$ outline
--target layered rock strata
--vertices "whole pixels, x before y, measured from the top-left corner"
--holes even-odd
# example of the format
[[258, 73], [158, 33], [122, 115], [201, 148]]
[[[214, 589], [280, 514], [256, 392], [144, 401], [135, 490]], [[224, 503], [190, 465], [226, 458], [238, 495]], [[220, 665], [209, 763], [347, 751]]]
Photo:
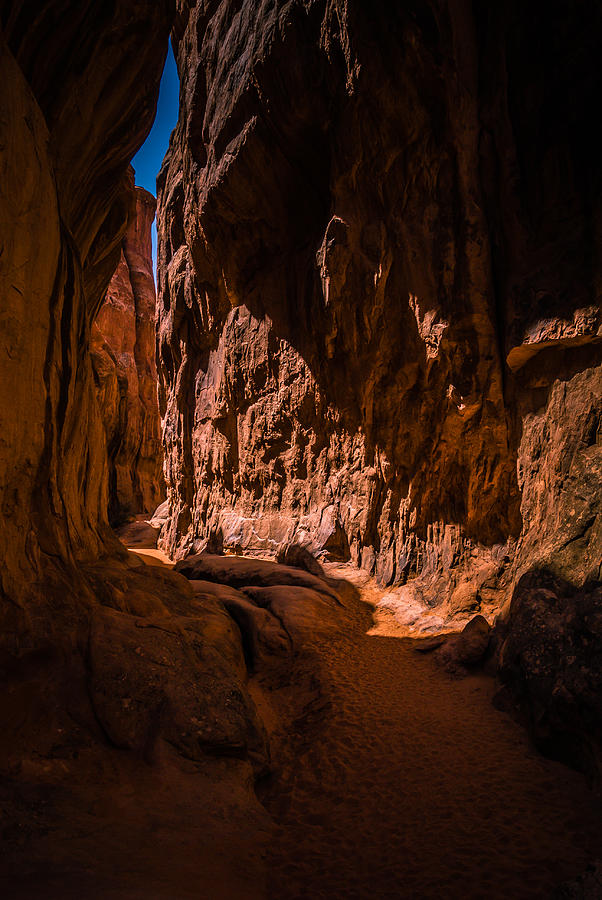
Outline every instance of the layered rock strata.
[[154, 220], [156, 204], [155, 198], [143, 188], [136, 187], [136, 214], [125, 235], [118, 267], [110, 283], [105, 300], [92, 326], [91, 339], [91, 353], [98, 398], [106, 434], [109, 468], [109, 520], [113, 525], [137, 513], [152, 512], [162, 500], [164, 491], [155, 356], [155, 289], [152, 258], [151, 227]]
[[602, 31], [601, 12], [586, 3], [541, 9], [513, 2], [495, 10], [457, 3], [272, 2], [180, 3], [173, 40], [182, 82], [180, 117], [159, 179], [159, 373], [170, 518], [162, 537], [168, 551], [183, 556], [220, 528], [226, 546], [272, 554], [291, 541], [357, 562], [393, 588], [391, 608], [409, 610], [408, 624], [438, 606], [434, 627], [452, 616], [497, 611], [522, 573], [537, 561], [579, 584], [600, 576], [600, 414], [601, 372], [600, 167], [589, 134], [590, 112], [601, 87], [597, 48]]

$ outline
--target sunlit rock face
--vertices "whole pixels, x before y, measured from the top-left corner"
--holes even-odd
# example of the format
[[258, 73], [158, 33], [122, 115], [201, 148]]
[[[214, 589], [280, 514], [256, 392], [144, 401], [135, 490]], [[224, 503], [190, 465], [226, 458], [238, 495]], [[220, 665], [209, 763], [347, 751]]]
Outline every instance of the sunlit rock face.
[[136, 214], [130, 223], [123, 241], [120, 260], [107, 292], [105, 300], [92, 326], [91, 339], [92, 359], [99, 403], [106, 433], [109, 465], [109, 520], [116, 524], [135, 513], [152, 512], [163, 499], [162, 459], [155, 359], [155, 289], [152, 258], [151, 229], [155, 214], [156, 200], [150, 193], [139, 187], [136, 191]]
[[[391, 602], [470, 613], [500, 604], [521, 572], [537, 561], [581, 581], [599, 565], [600, 443], [600, 167], [588, 130], [600, 79], [597, 60], [601, 13], [588, 4], [545, 9], [545, 16], [518, 2], [480, 11], [461, 3], [256, 2], [205, 4], [181, 0], [173, 39], [182, 83], [180, 118], [159, 181], [159, 377], [171, 520], [162, 537], [167, 548], [183, 556], [221, 526], [226, 545], [270, 553], [292, 540], [359, 562], [393, 590]], [[574, 549], [586, 546], [588, 563]]]

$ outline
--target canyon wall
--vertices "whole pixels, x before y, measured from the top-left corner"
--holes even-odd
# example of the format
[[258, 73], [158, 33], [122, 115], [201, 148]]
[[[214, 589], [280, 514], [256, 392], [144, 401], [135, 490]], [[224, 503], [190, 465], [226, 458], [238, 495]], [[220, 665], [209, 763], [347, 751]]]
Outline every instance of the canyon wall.
[[[221, 791], [249, 822], [262, 818], [252, 791], [253, 777], [268, 765], [265, 731], [247, 689], [241, 632], [217, 600], [198, 600], [186, 579], [126, 551], [108, 526], [109, 466], [106, 435], [90, 349], [92, 327], [123, 253], [134, 298], [144, 297], [148, 271], [137, 250], [145, 243], [151, 211], [145, 211], [144, 236], [135, 233], [136, 197], [128, 164], [151, 128], [174, 10], [170, 0], [8, 0], [0, 3], [0, 449], [0, 678], [2, 683], [0, 769], [4, 831], [0, 878], [12, 895], [79, 896], [91, 877], [91, 893], [123, 891], [133, 829], [139, 829], [137, 872], [165, 859], [166, 818], [158, 830], [137, 817], [146, 797], [164, 792], [171, 810], [199, 795], [199, 761], [205, 764], [201, 806], [214, 818], [198, 845], [214, 847], [222, 831], [216, 821]], [[132, 794], [131, 782], [155, 757], [161, 747], [160, 777], [136, 796], [136, 825], [123, 813], [122, 796]], [[133, 351], [141, 395], [148, 396], [152, 374], [140, 366], [135, 354], [153, 345], [149, 319]], [[102, 862], [97, 833], [111, 835], [110, 862]], [[100, 867], [116, 881], [108, 890], [95, 877]], [[232, 867], [227, 852], [216, 862], [211, 872]], [[108, 324], [101, 313], [97, 335]], [[82, 835], [93, 835], [82, 852]]]
[[19, 601], [31, 603], [41, 589], [41, 574], [48, 565], [59, 573], [79, 560], [95, 558], [108, 548], [119, 549], [107, 525], [107, 468], [104, 430], [97, 403], [89, 347], [90, 329], [120, 258], [122, 240], [136, 200], [128, 176], [129, 161], [151, 127], [171, 22], [171, 3], [138, 1], [123, 3], [7, 2], [0, 4], [2, 84], [11, 86], [0, 97], [0, 125], [2, 132], [0, 227], [0, 272], [3, 351], [0, 355], [0, 420], [2, 475], [1, 496], [3, 526], [0, 539], [2, 594], [13, 602], [2, 606], [4, 638], [28, 629]]
[[156, 201], [144, 188], [136, 187], [136, 213], [129, 225], [123, 241], [119, 263], [111, 281], [103, 304], [92, 326], [91, 335], [91, 354], [98, 399], [106, 434], [109, 470], [109, 522], [119, 524], [135, 513], [152, 513], [162, 500], [164, 491], [155, 356], [155, 306], [156, 300], [152, 258], [151, 227], [155, 217]]
[[[93, 326], [123, 253], [134, 297], [147, 275], [127, 248], [136, 199], [127, 165], [151, 126], [171, 26], [182, 80], [182, 113], [161, 175], [159, 359], [170, 512], [163, 542], [182, 556], [220, 528], [229, 547], [273, 554], [292, 540], [359, 563], [396, 591], [399, 604], [445, 605], [460, 612], [515, 594], [500, 660], [507, 679], [538, 710], [547, 737], [561, 726], [599, 753], [600, 537], [600, 171], [589, 131], [599, 91], [600, 12], [587, 3], [487, 8], [451, 0], [399, 4], [353, 0], [203, 2], [158, 0], [0, 0], [0, 192], [0, 504], [0, 667], [3, 689], [0, 777], [11, 827], [4, 834], [12, 880], [50, 863], [64, 893], [65, 872], [94, 879], [100, 819], [121, 862], [135, 827], [147, 854], [125, 860], [130, 872], [164, 859], [171, 819], [137, 818], [143, 800], [210, 816], [198, 845], [211, 866], [230, 871], [244, 893], [251, 872], [238, 838], [222, 841], [223, 812], [262, 825], [252, 779], [269, 772], [269, 741], [247, 684], [249, 671], [275, 663], [274, 685], [292, 684], [286, 734], [300, 727], [294, 700], [320, 708], [314, 658], [303, 661], [290, 632], [322, 628], [343, 599], [330, 584], [298, 569], [203, 555], [172, 573], [124, 552], [108, 525], [110, 467], [99, 352], [89, 353]], [[76, 810], [90, 847], [74, 861], [64, 829]], [[143, 761], [159, 761], [156, 779], [131, 781]], [[54, 834], [43, 858], [30, 847]], [[535, 566], [549, 570], [547, 580], [528, 581]], [[124, 817], [124, 790], [137, 810]], [[587, 653], [598, 682], [588, 679]]]
[[159, 178], [158, 355], [170, 520], [161, 537], [168, 551], [184, 556], [220, 528], [227, 546], [265, 555], [293, 541], [359, 563], [391, 587], [392, 608], [445, 606], [456, 613], [499, 607], [523, 572], [536, 564], [579, 584], [600, 576], [601, 217], [599, 160], [590, 133], [591, 113], [602, 86], [597, 56], [602, 30], [601, 12], [591, 2], [487, 6], [461, 0], [363, 3], [358, 0], [194, 3], [180, 2], [173, 38], [182, 85], [180, 117]]

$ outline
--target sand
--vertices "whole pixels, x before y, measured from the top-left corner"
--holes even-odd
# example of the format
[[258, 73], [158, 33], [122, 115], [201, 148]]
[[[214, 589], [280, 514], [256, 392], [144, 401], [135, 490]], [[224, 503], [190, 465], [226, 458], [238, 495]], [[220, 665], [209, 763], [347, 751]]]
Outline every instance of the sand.
[[[288, 759], [266, 803], [280, 823], [269, 861], [271, 897], [279, 900], [334, 898], [514, 898], [550, 898], [559, 882], [575, 877], [594, 858], [602, 854], [601, 825], [596, 800], [582, 776], [537, 754], [521, 726], [491, 704], [496, 682], [483, 675], [457, 679], [443, 671], [432, 657], [415, 653], [411, 641], [377, 633], [368, 608], [357, 607], [350, 632], [318, 646], [325, 680], [329, 685], [331, 709], [303, 751]], [[356, 574], [338, 569], [338, 573], [363, 583], [363, 598], [373, 602], [379, 597], [374, 585]]]
[[[322, 698], [302, 695], [308, 684], [292, 670], [293, 684], [276, 686], [258, 675], [249, 685], [271, 734], [277, 773], [257, 791], [277, 826], [267, 841], [268, 897], [272, 900], [351, 900], [405, 898], [448, 900], [475, 898], [552, 898], [559, 883], [576, 878], [592, 860], [602, 857], [602, 822], [597, 799], [581, 775], [540, 755], [531, 745], [525, 729], [491, 703], [497, 687], [493, 678], [480, 674], [456, 678], [438, 666], [433, 656], [416, 653], [413, 642], [391, 618], [371, 615], [383, 592], [364, 574], [348, 566], [328, 566], [328, 574], [355, 583], [361, 598], [346, 597], [348, 613], [338, 632], [325, 638], [317, 634], [310, 653], [302, 657], [300, 672], [312, 665], [319, 674]], [[194, 864], [173, 886], [173, 900], [193, 895]], [[199, 898], [227, 897], [228, 889], [214, 881], [208, 892], [203, 873], [198, 871]], [[248, 857], [254, 829], [249, 818], [249, 832], [240, 834], [239, 855]], [[245, 900], [262, 893], [261, 885], [249, 881], [243, 893], [231, 898]], [[302, 715], [291, 725], [291, 711], [307, 702], [308, 711], [316, 707], [319, 714]], [[170, 816], [172, 835], [178, 827], [177, 816]], [[235, 846], [222, 847], [223, 854], [237, 853]], [[191, 820], [181, 828], [196, 828]], [[169, 888], [156, 896], [171, 896]]]

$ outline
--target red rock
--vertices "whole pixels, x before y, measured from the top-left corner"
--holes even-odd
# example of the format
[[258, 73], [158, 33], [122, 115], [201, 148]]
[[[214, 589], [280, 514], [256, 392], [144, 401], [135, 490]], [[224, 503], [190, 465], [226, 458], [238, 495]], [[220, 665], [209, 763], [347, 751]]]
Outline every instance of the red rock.
[[[239, 629], [220, 604], [197, 600], [185, 579], [165, 569], [148, 567], [124, 550], [108, 526], [109, 491], [106, 428], [119, 406], [115, 383], [122, 379], [129, 421], [127, 434], [115, 425], [112, 454], [115, 470], [136, 459], [133, 491], [136, 502], [151, 507], [155, 466], [156, 415], [142, 418], [154, 395], [152, 304], [148, 243], [152, 204], [139, 192], [139, 219], [129, 162], [151, 128], [173, 16], [172, 2], [141, 0], [111, 4], [52, 0], [11, 0], [0, 7], [0, 342], [0, 507], [0, 660], [25, 683], [30, 658], [37, 675], [28, 683], [19, 712], [0, 751], [2, 772], [17, 772], [11, 761], [13, 753], [49, 760], [54, 735], [100, 758], [110, 745], [149, 755], [160, 744], [196, 761], [210, 753], [236, 756], [247, 780], [266, 769], [266, 735], [248, 691]], [[113, 308], [101, 312], [96, 333], [105, 331], [106, 388], [105, 422], [101, 417], [90, 349], [90, 335], [117, 266]], [[59, 791], [88, 782], [85, 760], [74, 777], [68, 769], [61, 770]], [[117, 478], [121, 504], [131, 489], [126, 474]], [[12, 788], [17, 798], [24, 785], [16, 774]], [[122, 319], [110, 322], [116, 309]]]
[[116, 524], [136, 513], [151, 512], [158, 506], [164, 494], [159, 412], [158, 408], [154, 326], [155, 314], [155, 288], [152, 266], [151, 228], [154, 218], [156, 202], [152, 195], [141, 188], [136, 188], [136, 214], [129, 225], [123, 241], [120, 262], [109, 286], [105, 300], [93, 324], [91, 336], [91, 352], [99, 402], [106, 433], [109, 462], [109, 519]]
[[144, 0], [110, 5], [64, 3], [53, 0], [12, 0], [2, 5], [0, 47], [1, 83], [8, 87], [0, 92], [1, 193], [0, 198], [0, 283], [3, 351], [0, 355], [0, 415], [2, 479], [0, 486], [3, 525], [0, 537], [2, 588], [13, 604], [0, 603], [3, 636], [33, 626], [24, 609], [36, 608], [36, 631], [45, 634], [44, 614], [48, 600], [47, 570], [72, 585], [74, 602], [81, 603], [82, 589], [75, 563], [121, 549], [107, 528], [107, 468], [104, 430], [97, 405], [89, 346], [90, 329], [120, 258], [122, 242], [135, 199], [128, 176], [129, 161], [151, 127], [171, 22], [170, 3]]
[[317, 637], [331, 634], [341, 628], [340, 610], [331, 598], [315, 590], [302, 586], [286, 585], [264, 587], [250, 586], [243, 590], [257, 605], [269, 610], [282, 627], [295, 646], [308, 646]]
[[299, 544], [289, 544], [280, 548], [277, 559], [279, 563], [286, 565], [303, 569], [320, 578], [324, 578], [324, 572], [322, 567], [316, 558], [311, 554], [307, 548]]
[[437, 656], [444, 665], [453, 670], [459, 667], [472, 667], [482, 662], [487, 652], [490, 643], [491, 629], [486, 619], [481, 615], [477, 615], [470, 620], [459, 634], [452, 636], [445, 641], [441, 649], [437, 651]]
[[[542, 726], [600, 759], [599, 581], [600, 577], [600, 174], [591, 121], [600, 95], [601, 10], [594, 4], [547, 6], [543, 16], [529, 5], [329, 0], [257, 2], [8, 0], [0, 6], [0, 437], [0, 658], [18, 688], [14, 732], [2, 746], [2, 780], [28, 776], [24, 748], [48, 795], [54, 733], [105, 763], [54, 776], [74, 793], [61, 809], [66, 824], [80, 786], [116, 767], [105, 742], [137, 754], [178, 753], [177, 804], [210, 753], [235, 757], [248, 782], [268, 764], [265, 734], [247, 686], [242, 636], [276, 650], [284, 628], [312, 633], [336, 611], [338, 596], [325, 581], [297, 569], [203, 558], [186, 571], [245, 588], [248, 602], [191, 588], [180, 576], [129, 559], [108, 530], [108, 460], [90, 353], [90, 332], [122, 254], [121, 289], [142, 298], [147, 272], [123, 243], [135, 199], [126, 167], [151, 126], [170, 29], [182, 74], [182, 113], [161, 178], [159, 346], [169, 494], [164, 541], [183, 555], [219, 529], [229, 545], [272, 552], [292, 542], [356, 561], [430, 605], [469, 607], [533, 569], [514, 591], [502, 661], [520, 696], [544, 715]], [[539, 565], [570, 580], [542, 603]], [[130, 339], [127, 348], [146, 404], [150, 381]], [[254, 871], [240, 843], [221, 841], [238, 853], [236, 872]], [[59, 878], [67, 840], [46, 851]], [[296, 693], [311, 697], [316, 673], [306, 664], [307, 686]], [[130, 492], [126, 477], [119, 477], [119, 503]], [[22, 855], [45, 877], [26, 842]], [[222, 803], [230, 814], [241, 786]], [[481, 621], [475, 639], [484, 647], [486, 632]], [[105, 806], [98, 793], [86, 810]], [[137, 857], [125, 880], [142, 869]]]
[[[485, 15], [465, 5], [421, 3], [419, 7], [355, 2], [233, 5], [226, 0], [214, 7], [188, 0], [173, 40], [183, 83], [180, 117], [159, 181], [159, 370], [170, 516], [161, 536], [166, 549], [183, 557], [219, 526], [226, 547], [275, 555], [291, 542], [361, 564], [399, 592], [400, 603], [442, 607], [442, 614], [499, 609], [537, 546], [552, 556], [557, 517], [545, 494], [558, 447], [581, 461], [588, 499], [580, 499], [580, 477], [558, 476], [562, 509], [588, 507], [569, 531], [587, 546], [587, 559], [602, 556], [597, 514], [602, 498], [594, 481], [599, 449], [583, 453], [570, 408], [597, 413], [592, 397], [601, 394], [599, 269], [595, 220], [600, 211], [599, 166], [589, 134], [590, 109], [598, 94], [596, 38], [602, 31], [599, 12], [547, 11], [544, 22], [514, 2]], [[546, 448], [536, 435], [538, 417], [557, 421], [557, 437]], [[563, 564], [579, 579], [584, 565], [570, 549]], [[561, 414], [557, 398], [565, 386], [567, 399]]]
[[293, 586], [302, 587], [325, 594], [337, 603], [340, 603], [336, 591], [322, 578], [301, 569], [260, 559], [251, 559], [232, 556], [221, 556], [202, 553], [187, 558], [176, 564], [175, 571], [189, 579], [211, 581], [237, 588], [252, 586], [266, 587], [273, 586]]
[[281, 657], [289, 657], [293, 649], [291, 638], [282, 625], [279, 619], [268, 610], [257, 604], [244, 592], [219, 583], [192, 579], [191, 584], [197, 598], [213, 597], [219, 600], [240, 629], [246, 662], [251, 671], [265, 670]]

